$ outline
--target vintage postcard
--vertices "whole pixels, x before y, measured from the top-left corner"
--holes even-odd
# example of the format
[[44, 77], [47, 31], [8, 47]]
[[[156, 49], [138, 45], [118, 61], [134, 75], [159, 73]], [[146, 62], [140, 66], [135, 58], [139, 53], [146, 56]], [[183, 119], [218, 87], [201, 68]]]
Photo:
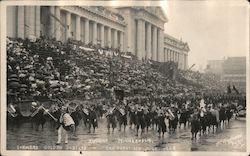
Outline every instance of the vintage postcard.
[[1, 8], [1, 151], [2, 155], [117, 155], [184, 155], [249, 155], [249, 18], [249, 5], [247, 1], [173, 1], [66, 1], [1, 1]]

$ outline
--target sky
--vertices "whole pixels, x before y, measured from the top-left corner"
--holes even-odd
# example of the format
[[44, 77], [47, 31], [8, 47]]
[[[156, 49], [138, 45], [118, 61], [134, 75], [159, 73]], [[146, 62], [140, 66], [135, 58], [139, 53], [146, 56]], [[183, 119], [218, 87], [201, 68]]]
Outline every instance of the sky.
[[176, 1], [172, 0], [162, 4], [163, 8], [167, 15], [168, 21], [165, 25], [165, 32], [179, 39], [182, 38], [182, 41], [187, 42], [190, 48], [188, 59], [188, 66], [195, 64], [194, 69], [195, 70], [206, 67], [207, 60], [219, 60], [232, 56], [247, 56], [249, 52], [248, 40], [249, 36], [249, 8], [245, 0], [243, 3], [232, 1]]

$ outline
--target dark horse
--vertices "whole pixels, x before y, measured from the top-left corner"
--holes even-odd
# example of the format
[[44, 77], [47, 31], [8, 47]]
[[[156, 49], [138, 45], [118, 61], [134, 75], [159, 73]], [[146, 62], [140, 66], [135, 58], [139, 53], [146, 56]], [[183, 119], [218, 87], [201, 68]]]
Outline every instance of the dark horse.
[[33, 129], [35, 124], [35, 130], [37, 131], [39, 130], [39, 126], [41, 126], [43, 130], [44, 126], [45, 122], [46, 124], [46, 118], [44, 114], [44, 110], [42, 109], [37, 110], [38, 112], [33, 116], [31, 116], [31, 124]]
[[17, 127], [18, 128], [21, 123], [21, 122], [24, 118], [24, 117], [21, 112], [19, 108], [20, 107], [15, 107], [16, 111], [17, 112], [13, 113], [7, 112], [7, 126], [9, 126], [13, 129], [15, 127]]

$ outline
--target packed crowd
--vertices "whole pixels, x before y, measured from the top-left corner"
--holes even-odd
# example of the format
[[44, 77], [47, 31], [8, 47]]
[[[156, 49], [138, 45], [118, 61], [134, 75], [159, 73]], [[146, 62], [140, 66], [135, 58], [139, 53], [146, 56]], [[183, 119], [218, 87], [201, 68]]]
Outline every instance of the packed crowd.
[[179, 73], [179, 77], [180, 81], [182, 80], [186, 82], [188, 82], [195, 85], [203, 87], [209, 90], [218, 90], [223, 91], [223, 88], [225, 91], [225, 85], [224, 83], [220, 81], [220, 79], [217, 75], [208, 73], [201, 73], [197, 71], [196, 72], [194, 71], [187, 70], [185, 71], [181, 70], [177, 73]]
[[[217, 80], [212, 78], [208, 78], [202, 74], [189, 71], [178, 71], [179, 75], [186, 80], [193, 80], [191, 84], [184, 83], [178, 78], [176, 82], [170, 78], [166, 78], [163, 74], [153, 67], [152, 62], [148, 61], [138, 61], [132, 54], [121, 53], [116, 50], [102, 49], [89, 45], [83, 45], [77, 42], [62, 43], [62, 42], [44, 38], [33, 40], [14, 39], [8, 38], [7, 42], [8, 86], [8, 95], [18, 97], [24, 99], [28, 97], [43, 96], [51, 98], [59, 95], [66, 98], [73, 97], [80, 97], [86, 99], [106, 98], [111, 96], [114, 90], [124, 90], [126, 97], [157, 95], [174, 95], [198, 91], [202, 88], [218, 86]], [[192, 84], [201, 84], [195, 85]]]

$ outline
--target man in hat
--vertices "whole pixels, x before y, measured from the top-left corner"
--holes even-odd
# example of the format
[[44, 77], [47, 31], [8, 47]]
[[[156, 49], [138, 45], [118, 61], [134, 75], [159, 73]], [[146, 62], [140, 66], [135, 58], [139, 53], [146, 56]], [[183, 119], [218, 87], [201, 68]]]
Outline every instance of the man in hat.
[[63, 134], [65, 139], [65, 144], [69, 143], [68, 142], [68, 131], [73, 130], [74, 133], [75, 129], [75, 124], [72, 118], [68, 112], [67, 109], [67, 107], [63, 106], [62, 106], [61, 110], [62, 114], [61, 114], [59, 122], [60, 122], [60, 127], [58, 129], [58, 140], [56, 144], [56, 145], [60, 145], [61, 144], [62, 136]]

